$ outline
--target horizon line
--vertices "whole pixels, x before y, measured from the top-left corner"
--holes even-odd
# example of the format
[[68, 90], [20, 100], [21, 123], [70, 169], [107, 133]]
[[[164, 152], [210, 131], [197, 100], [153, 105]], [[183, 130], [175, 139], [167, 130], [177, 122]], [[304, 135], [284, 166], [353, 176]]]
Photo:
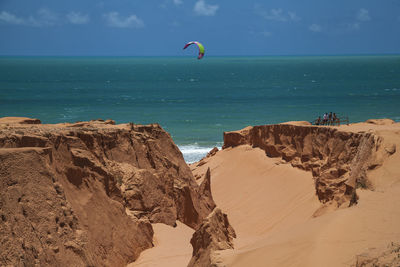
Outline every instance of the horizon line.
[[[236, 57], [295, 57], [322, 57], [327, 56], [325, 57], [336, 56], [400, 56], [400, 53], [340, 53], [336, 54], [281, 54], [259, 55], [205, 55], [209, 58]], [[190, 58], [194, 56], [182, 55], [184, 56], [176, 55], [4, 55], [0, 54], [0, 57], [50, 57], [85, 57], [89, 58], [91, 57], [118, 58], [123, 58], [121, 57], [130, 58], [157, 58], [155, 57], [164, 58]]]

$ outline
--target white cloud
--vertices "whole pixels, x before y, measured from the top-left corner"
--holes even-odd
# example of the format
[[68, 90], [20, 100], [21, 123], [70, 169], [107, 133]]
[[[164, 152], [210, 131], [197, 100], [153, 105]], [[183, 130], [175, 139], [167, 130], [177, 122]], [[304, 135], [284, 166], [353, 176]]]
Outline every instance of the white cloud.
[[197, 15], [210, 16], [214, 16], [219, 8], [219, 6], [217, 5], [212, 5], [206, 4], [204, 0], [200, 0], [196, 2], [194, 7], [194, 11]]
[[179, 5], [183, 4], [183, 1], [181, 0], [173, 0], [173, 2], [175, 5]]
[[84, 24], [88, 23], [90, 19], [89, 16], [89, 15], [82, 14], [78, 12], [71, 12], [66, 15], [67, 20], [72, 24]]
[[371, 18], [369, 14], [369, 11], [366, 9], [362, 8], [358, 11], [357, 16], [357, 20], [360, 21], [364, 22], [372, 20], [371, 19]]
[[355, 31], [360, 29], [363, 24], [364, 23], [371, 20], [368, 9], [362, 8], [357, 12], [355, 19], [355, 21], [347, 24], [347, 30], [351, 31]]
[[20, 25], [24, 25], [25, 23], [24, 19], [16, 17], [15, 15], [5, 11], [2, 11], [0, 14], [0, 21], [1, 21], [8, 24]]
[[30, 16], [26, 18], [22, 18], [18, 17], [15, 15], [6, 11], [2, 11], [0, 14], [0, 21], [2, 21], [9, 24], [29, 26], [37, 27], [48, 26], [52, 26], [58, 23], [59, 19], [57, 14], [50, 10], [46, 8], [42, 8], [37, 11], [37, 14], [34, 16], [30, 15]]
[[139, 18], [135, 15], [131, 15], [127, 17], [121, 17], [118, 12], [111, 12], [107, 14], [104, 14], [104, 16], [107, 21], [108, 25], [112, 27], [125, 28], [139, 28], [144, 27], [144, 22]]
[[322, 27], [320, 25], [316, 24], [313, 24], [309, 26], [309, 30], [313, 32], [320, 32], [322, 31]]
[[259, 5], [255, 5], [256, 13], [263, 17], [264, 19], [274, 21], [283, 22], [292, 21], [296, 22], [301, 20], [301, 16], [300, 18], [296, 13], [291, 11], [285, 12], [280, 8], [276, 9], [272, 9], [268, 11], [261, 9], [263, 8]]

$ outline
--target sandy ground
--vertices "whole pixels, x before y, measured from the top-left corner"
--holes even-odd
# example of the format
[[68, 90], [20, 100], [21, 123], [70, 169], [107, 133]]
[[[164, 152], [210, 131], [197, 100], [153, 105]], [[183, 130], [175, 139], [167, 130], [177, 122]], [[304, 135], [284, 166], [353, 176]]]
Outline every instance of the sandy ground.
[[277, 231], [283, 231], [310, 218], [320, 204], [315, 194], [314, 183], [311, 173], [296, 169], [287, 164], [283, 164], [281, 160], [266, 157], [264, 151], [246, 146], [242, 146], [232, 149], [226, 149], [219, 152], [207, 164], [194, 171], [203, 173], [207, 167], [211, 168], [212, 193], [215, 201], [222, 211], [228, 214], [228, 218], [238, 237], [234, 242], [236, 247], [247, 248], [253, 244], [255, 240], [261, 239], [265, 236]]
[[174, 228], [170, 226], [161, 223], [153, 224], [154, 234], [153, 243], [154, 247], [143, 252], [141, 254], [137, 261], [128, 265], [128, 267], [172, 267], [187, 266], [192, 256], [192, 247], [190, 244], [190, 240], [194, 232], [194, 230], [187, 226], [177, 221], [177, 227]]
[[[385, 248], [391, 241], [398, 242], [400, 238], [400, 152], [398, 151], [386, 160], [383, 166], [369, 172], [368, 177], [374, 186], [374, 190], [358, 190], [359, 200], [357, 205], [327, 213], [318, 217], [312, 216], [321, 204], [316, 197], [313, 179], [311, 173], [294, 168], [278, 159], [266, 157], [264, 151], [245, 146], [222, 150], [208, 160], [206, 164], [199, 167], [192, 166], [194, 174], [204, 174], [207, 168], [211, 169], [212, 194], [217, 205], [226, 214], [238, 237], [234, 240], [235, 250], [221, 252], [220, 256], [227, 266], [349, 266], [354, 263], [357, 255], [376, 249]], [[192, 249], [189, 241], [193, 230], [181, 224], [176, 228], [155, 224], [156, 247], [143, 252], [135, 266], [186, 266], [190, 259]], [[383, 137], [386, 143], [395, 145], [400, 150], [400, 123], [380, 125], [361, 123], [348, 126], [340, 126], [340, 130], [358, 132], [373, 132]]]
[[[293, 169], [287, 165], [272, 167], [274, 159], [263, 157], [262, 153], [246, 147], [238, 147], [228, 151], [220, 151], [212, 161], [201, 168], [211, 166], [213, 194], [217, 204], [226, 212], [238, 236], [235, 242], [235, 251], [231, 253], [224, 253], [225, 262], [230, 266], [348, 266], [354, 263], [355, 256], [374, 249], [385, 247], [391, 242], [398, 242], [400, 238], [400, 181], [400, 154], [396, 153], [385, 161], [383, 166], [370, 172], [368, 176], [375, 186], [375, 190], [358, 190], [359, 198], [358, 205], [332, 212], [316, 218], [310, 216], [319, 205], [315, 197], [311, 174]], [[383, 137], [386, 143], [393, 143], [400, 149], [400, 124], [388, 125], [375, 125], [362, 123], [349, 126], [340, 126], [341, 130], [352, 131], [371, 131]], [[247, 193], [249, 198], [248, 207], [245, 200], [237, 200]]]

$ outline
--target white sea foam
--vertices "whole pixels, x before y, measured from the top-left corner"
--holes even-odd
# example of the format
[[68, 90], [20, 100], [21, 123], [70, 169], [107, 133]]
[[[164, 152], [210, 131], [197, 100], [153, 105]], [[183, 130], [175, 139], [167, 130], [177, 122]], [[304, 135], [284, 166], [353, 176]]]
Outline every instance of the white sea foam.
[[216, 146], [219, 150], [222, 147], [218, 145], [208, 147], [200, 146], [197, 144], [191, 144], [189, 145], [184, 145], [178, 146], [182, 153], [185, 161], [187, 162], [185, 163], [192, 163], [196, 162], [200, 160], [207, 155], [207, 153], [211, 150]]

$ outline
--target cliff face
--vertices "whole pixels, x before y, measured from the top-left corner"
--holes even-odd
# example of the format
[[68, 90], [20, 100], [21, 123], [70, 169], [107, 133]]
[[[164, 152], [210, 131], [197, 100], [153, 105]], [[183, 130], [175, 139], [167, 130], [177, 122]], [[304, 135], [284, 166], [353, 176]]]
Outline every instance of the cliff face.
[[294, 166], [312, 172], [315, 182], [316, 195], [323, 204], [339, 207], [343, 205], [350, 205], [357, 202], [356, 187], [369, 187], [366, 172], [381, 165], [382, 161], [382, 154], [391, 154], [382, 148], [382, 139], [370, 133], [356, 133], [339, 131], [334, 128], [309, 126], [298, 126], [285, 124], [248, 127], [240, 131], [224, 133], [224, 148], [246, 144], [263, 149], [268, 157], [281, 157], [284, 161], [289, 162]]
[[215, 206], [207, 185], [198, 186], [194, 180], [190, 170], [184, 161], [181, 153], [168, 134], [157, 124], [144, 126], [131, 124], [114, 125], [113, 121], [95, 121], [70, 124], [46, 125], [37, 124], [31, 125], [15, 124], [15, 120], [0, 120], [0, 265], [16, 265], [27, 264], [77, 266], [121, 266], [136, 259], [141, 251], [152, 246], [153, 231], [150, 223], [157, 222], [174, 225], [177, 219], [193, 228], [197, 228]]
[[203, 222], [203, 223], [193, 235], [191, 242], [193, 249], [192, 258], [187, 267], [217, 266], [226, 266], [218, 264], [218, 259], [214, 255], [214, 251], [232, 249], [234, 247], [232, 242], [236, 235], [235, 231], [229, 223], [227, 215], [223, 213], [219, 208], [215, 208]]

